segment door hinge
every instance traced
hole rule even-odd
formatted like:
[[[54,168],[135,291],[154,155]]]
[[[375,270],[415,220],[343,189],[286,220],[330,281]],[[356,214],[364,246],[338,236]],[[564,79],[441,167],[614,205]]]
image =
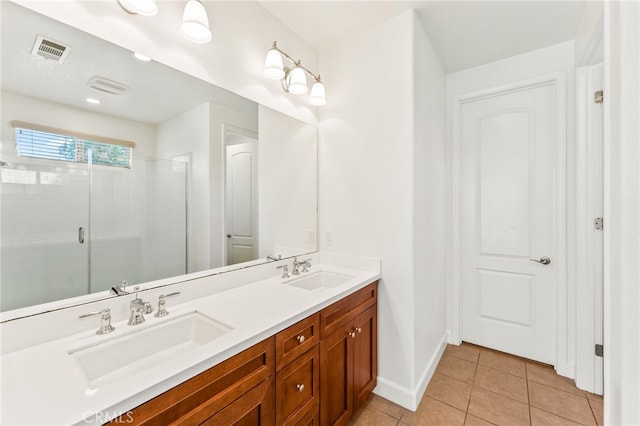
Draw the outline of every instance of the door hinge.
[[[603,90],[599,90],[594,93],[594,102],[597,103],[603,103]]]
[[[596,344],[595,347],[595,355],[599,357],[603,357],[603,345],[601,344]]]
[[[594,229],[599,230],[603,230],[603,218],[601,217],[594,219]]]

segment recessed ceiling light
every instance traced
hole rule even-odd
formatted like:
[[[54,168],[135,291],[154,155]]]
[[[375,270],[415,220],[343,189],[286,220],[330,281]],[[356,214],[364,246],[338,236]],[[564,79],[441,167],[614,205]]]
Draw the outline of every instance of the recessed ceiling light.
[[[141,61],[147,62],[151,61],[151,58],[142,54],[135,52],[134,54],[135,58],[136,58]]]
[[[100,100],[93,98],[86,98],[86,102],[93,104],[100,104]]]

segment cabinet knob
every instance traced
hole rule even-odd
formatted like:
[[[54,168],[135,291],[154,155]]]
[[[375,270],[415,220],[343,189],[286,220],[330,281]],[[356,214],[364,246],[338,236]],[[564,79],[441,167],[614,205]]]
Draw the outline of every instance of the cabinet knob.
[[[351,338],[355,338],[356,336],[356,335],[355,331],[350,331],[348,334]]]
[[[298,384],[297,383],[296,388],[299,392],[303,392],[304,390],[304,384]]]
[[[362,333],[362,328],[358,327],[355,329],[358,334]]]
[[[304,335],[300,335],[296,337],[297,340],[300,344],[304,342],[305,341],[305,337]]]

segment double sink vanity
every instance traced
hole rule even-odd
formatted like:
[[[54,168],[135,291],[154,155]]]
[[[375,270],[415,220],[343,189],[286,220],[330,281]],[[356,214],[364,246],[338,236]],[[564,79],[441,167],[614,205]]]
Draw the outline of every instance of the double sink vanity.
[[[100,424],[108,422],[134,424],[236,424],[345,424],[375,386],[377,367],[377,281],[380,277],[379,260],[352,258],[314,253],[298,275],[283,274],[284,267],[299,269],[287,259],[251,268],[252,272],[237,271],[235,282],[217,283],[235,275],[206,276],[170,286],[155,287],[70,308],[74,317],[84,325],[84,331],[24,345],[2,355],[2,424]],[[19,333],[20,321],[30,321],[26,318],[2,323],[1,328],[11,327],[9,335]],[[56,311],[39,315],[49,315],[48,327],[58,329]],[[98,315],[86,319],[84,311],[95,311]],[[147,306],[147,311],[138,313],[133,307]]]

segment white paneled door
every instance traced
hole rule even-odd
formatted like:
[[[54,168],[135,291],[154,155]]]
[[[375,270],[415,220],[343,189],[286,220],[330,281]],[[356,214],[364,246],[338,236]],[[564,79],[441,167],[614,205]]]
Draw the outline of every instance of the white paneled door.
[[[226,247],[227,265],[235,264],[253,260],[257,257],[257,146],[257,141],[226,146],[226,199],[225,208],[226,236],[227,242]]]
[[[555,243],[555,177],[556,129],[555,87],[552,83],[531,86],[466,101],[461,106],[460,136],[462,151],[462,224],[462,340],[551,364],[555,362],[555,298],[556,266],[554,253]]]

